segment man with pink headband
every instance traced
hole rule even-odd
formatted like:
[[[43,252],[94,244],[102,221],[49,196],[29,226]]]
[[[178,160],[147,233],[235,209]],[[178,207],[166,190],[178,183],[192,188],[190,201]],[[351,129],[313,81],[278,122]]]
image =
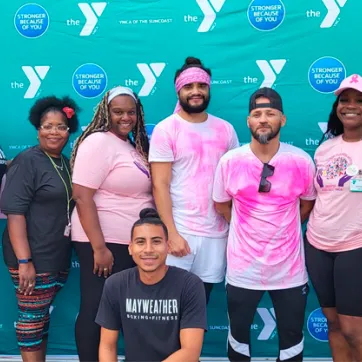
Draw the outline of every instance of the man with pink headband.
[[[215,171],[219,160],[226,152],[239,146],[238,138],[234,129],[229,123],[206,112],[210,99],[210,85],[211,71],[203,66],[199,59],[188,57],[181,69],[176,72],[175,81],[175,86],[178,97],[178,102],[174,113],[158,124],[154,129],[151,140],[149,159],[151,167],[154,197],[158,211],[169,232],[170,250],[167,260],[167,264],[185,269],[198,275],[204,283],[207,303],[214,283],[222,282],[224,278],[226,263],[225,253],[228,229],[228,223],[215,211],[212,199],[212,187]]]

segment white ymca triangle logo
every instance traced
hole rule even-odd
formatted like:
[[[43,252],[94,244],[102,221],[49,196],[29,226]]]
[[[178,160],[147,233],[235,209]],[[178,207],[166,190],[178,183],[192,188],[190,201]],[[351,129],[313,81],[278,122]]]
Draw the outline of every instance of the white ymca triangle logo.
[[[86,19],[86,22],[82,29],[80,33],[80,36],[87,36],[91,35],[98,22],[99,19],[107,5],[107,3],[105,2],[93,2],[89,4],[87,3],[78,3],[79,7]]]
[[[24,98],[30,99],[35,97],[40,87],[50,68],[50,66],[22,66],[22,69],[29,81],[29,86],[24,96]]]
[[[278,59],[276,60],[270,60],[269,62],[266,60],[257,60],[256,62],[264,77],[264,79],[260,87],[260,88],[265,87],[269,87],[271,88],[274,84],[277,78],[277,74],[278,76],[286,64],[286,59]]]
[[[166,65],[166,63],[152,63],[148,64],[144,63],[138,63],[137,66],[142,75],[144,79],[144,83],[140,91],[139,92],[139,96],[148,96],[154,88],[158,78],[160,76],[164,69]]]

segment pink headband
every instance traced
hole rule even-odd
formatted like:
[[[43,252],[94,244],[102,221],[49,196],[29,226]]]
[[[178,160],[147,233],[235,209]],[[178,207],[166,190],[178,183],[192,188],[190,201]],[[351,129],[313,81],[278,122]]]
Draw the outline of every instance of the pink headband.
[[[179,92],[181,88],[188,84],[196,82],[201,83],[205,83],[210,86],[211,79],[208,73],[202,69],[198,67],[190,67],[182,72],[178,77],[176,80],[175,85],[176,91]],[[175,108],[174,113],[177,113],[181,108],[181,107],[178,101],[177,104]]]

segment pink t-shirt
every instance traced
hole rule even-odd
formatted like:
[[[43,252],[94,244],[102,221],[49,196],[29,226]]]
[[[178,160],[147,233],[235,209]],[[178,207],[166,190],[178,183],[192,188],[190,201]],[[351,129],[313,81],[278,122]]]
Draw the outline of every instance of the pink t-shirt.
[[[139,213],[143,208],[154,207],[152,199],[150,174],[141,157],[130,143],[122,140],[111,132],[97,132],[87,137],[79,147],[76,158],[73,173],[73,183],[86,187],[97,190],[94,195],[94,199],[97,209],[101,228],[106,242],[122,244],[128,244],[130,240],[130,234],[133,223],[139,219]],[[77,211],[75,208],[72,217],[72,240],[83,242],[89,241],[81,225]]]
[[[317,150],[315,154],[315,161],[317,169],[317,175],[315,181],[315,186],[317,190],[317,197],[315,206],[310,216],[307,231],[307,238],[312,245],[319,249],[334,252],[347,251],[362,247],[362,192],[350,192],[350,185],[352,176],[347,176],[346,171],[347,167],[351,165],[356,165],[358,170],[362,170],[362,141],[356,142],[344,142],[342,136],[338,136],[323,143]]]
[[[269,193],[259,193],[258,190],[263,168],[263,164],[250,149],[250,143],[228,153],[221,159],[216,172],[213,195],[214,201],[222,203],[232,200],[232,215],[227,250],[227,282],[233,286],[258,290],[270,290],[291,288],[302,285],[307,282],[299,206],[299,199],[312,200],[316,197],[313,182],[315,170],[313,161],[309,155],[302,150],[287,144],[281,143],[278,151],[269,164],[275,167],[273,176],[266,178],[272,185]]]
[[[152,135],[149,158],[149,162],[172,162],[172,176],[170,188],[170,193],[172,201],[172,211],[175,224],[178,231],[187,234],[217,238],[226,237],[228,229],[227,223],[215,210],[212,200],[212,187],[216,168],[219,160],[227,151],[239,146],[238,138],[232,125],[225,121],[209,114],[207,120],[201,123],[191,123],[174,114],[159,123],[155,128]]]

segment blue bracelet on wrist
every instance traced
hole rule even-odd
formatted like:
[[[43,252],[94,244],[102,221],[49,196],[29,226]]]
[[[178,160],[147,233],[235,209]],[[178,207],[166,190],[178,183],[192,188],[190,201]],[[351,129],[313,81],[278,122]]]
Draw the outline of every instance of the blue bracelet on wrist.
[[[20,264],[26,264],[33,261],[32,260],[31,258],[28,259],[19,259],[18,262]]]

